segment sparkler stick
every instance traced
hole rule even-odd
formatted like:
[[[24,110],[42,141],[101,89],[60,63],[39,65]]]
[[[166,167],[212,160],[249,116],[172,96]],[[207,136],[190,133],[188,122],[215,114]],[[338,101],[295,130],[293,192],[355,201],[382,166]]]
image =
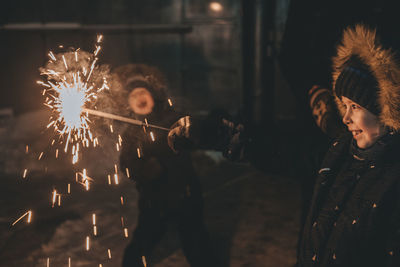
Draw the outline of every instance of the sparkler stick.
[[[129,118],[113,114],[95,110],[84,108],[83,107],[82,111],[87,113],[91,115],[102,117],[106,118],[120,121],[128,123],[135,125],[142,126],[151,127],[149,128],[154,128],[166,131],[170,131],[170,129],[165,127],[158,126],[153,124],[146,124],[146,123],[142,121]]]

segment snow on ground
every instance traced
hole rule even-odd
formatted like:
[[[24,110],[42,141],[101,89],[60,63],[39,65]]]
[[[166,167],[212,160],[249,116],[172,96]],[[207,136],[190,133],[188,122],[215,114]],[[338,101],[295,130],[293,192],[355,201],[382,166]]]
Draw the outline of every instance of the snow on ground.
[[[121,174],[119,185],[108,185],[107,174],[112,174],[119,155],[113,143],[105,141],[102,148],[85,151],[84,158],[75,166],[70,163],[70,158],[61,153],[58,159],[54,158],[56,146],[51,146],[53,134],[49,130],[45,130],[49,115],[48,111],[37,111],[14,118],[0,133],[0,228],[0,266],[46,266],[48,257],[51,266],[68,266],[69,258],[72,266],[120,266],[123,251],[128,242],[137,218],[137,194],[133,182]],[[205,220],[208,227],[214,248],[220,257],[223,266],[292,266],[295,262],[295,248],[297,240],[299,212],[299,187],[296,182],[286,177],[263,174],[246,165],[234,164],[222,159],[218,153],[197,151],[193,155],[195,166],[202,183],[205,201]],[[152,258],[148,260],[150,266],[188,266],[183,255],[175,230],[173,226],[156,249]],[[75,182],[75,172],[87,168],[88,175],[94,179],[89,192]],[[30,208],[33,212],[32,224],[27,224],[25,218],[14,226],[10,224]],[[61,195],[61,206],[52,207],[52,192],[55,188]],[[92,213],[96,213],[96,225],[99,235],[93,236]],[[86,236],[90,236],[90,250],[86,252]],[[129,238],[124,237],[124,226],[128,228]],[[66,193],[68,182],[71,187],[71,194]],[[26,178],[22,177],[24,168],[28,170]],[[27,154],[25,145],[30,145]],[[120,218],[125,218],[123,227]],[[125,204],[121,205],[121,195]],[[41,152],[45,153],[38,161]],[[108,249],[111,253],[111,260],[108,255]]]

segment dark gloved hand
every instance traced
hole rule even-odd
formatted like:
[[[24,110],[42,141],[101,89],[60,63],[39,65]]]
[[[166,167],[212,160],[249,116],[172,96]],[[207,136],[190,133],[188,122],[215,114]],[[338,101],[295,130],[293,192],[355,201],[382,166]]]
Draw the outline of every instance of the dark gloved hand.
[[[200,119],[194,119],[191,117],[187,116],[180,119],[175,123],[173,125],[168,135],[168,143],[171,149],[176,152],[185,149],[195,148],[204,149],[212,149],[222,151],[225,157],[232,160],[236,160],[242,157],[245,140],[243,132],[244,132],[244,126],[240,124],[236,125],[232,122],[226,119],[220,114],[216,112],[212,112],[208,117],[202,120]]]

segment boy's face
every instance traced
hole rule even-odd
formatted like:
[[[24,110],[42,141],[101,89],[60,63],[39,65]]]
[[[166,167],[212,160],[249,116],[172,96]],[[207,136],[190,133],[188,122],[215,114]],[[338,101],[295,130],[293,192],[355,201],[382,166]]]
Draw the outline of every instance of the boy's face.
[[[135,114],[142,115],[146,115],[150,114],[153,110],[154,106],[154,100],[151,94],[146,88],[142,87],[137,87],[130,92],[128,99],[129,105],[132,110]]]
[[[353,137],[356,141],[359,148],[364,149],[369,147],[373,145],[377,140],[381,136],[386,133],[386,129],[384,127],[379,121],[378,117],[373,114],[355,102],[346,97],[342,96],[341,100],[346,110],[346,112],[343,117],[343,123],[347,126],[348,130],[352,133]]]

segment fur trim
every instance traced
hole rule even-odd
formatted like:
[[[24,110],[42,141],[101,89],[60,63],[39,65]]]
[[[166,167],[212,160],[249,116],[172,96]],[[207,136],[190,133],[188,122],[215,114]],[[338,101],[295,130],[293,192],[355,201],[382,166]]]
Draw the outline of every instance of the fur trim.
[[[342,71],[345,62],[355,55],[359,57],[370,69],[378,82],[379,88],[377,101],[381,108],[381,112],[379,118],[382,123],[396,131],[400,131],[400,66],[396,60],[394,52],[390,49],[384,49],[378,41],[376,35],[376,30],[369,29],[368,27],[359,24],[354,27],[350,27],[345,30],[343,34],[343,38],[341,43],[337,48],[337,54],[333,59],[333,88],[335,88],[336,81]],[[335,94],[335,99],[342,117],[345,112],[340,99]]]

